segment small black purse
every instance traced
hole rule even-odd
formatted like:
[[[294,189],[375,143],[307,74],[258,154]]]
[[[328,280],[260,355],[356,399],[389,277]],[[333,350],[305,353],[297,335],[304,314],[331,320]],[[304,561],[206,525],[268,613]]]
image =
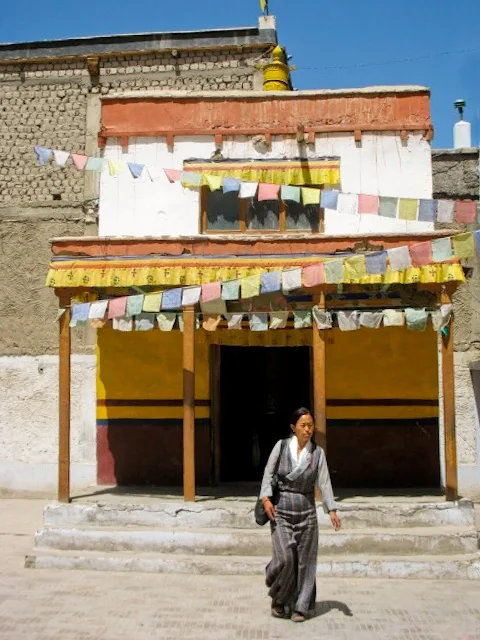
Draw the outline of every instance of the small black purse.
[[[271,484],[272,490],[272,496],[271,501],[274,505],[277,504],[279,495],[278,484],[278,470],[281,458],[287,441],[282,439],[282,442],[280,452],[276,462]],[[269,521],[269,519],[265,511],[263,501],[259,498],[256,503],[254,513],[255,520],[258,525],[263,526]]]

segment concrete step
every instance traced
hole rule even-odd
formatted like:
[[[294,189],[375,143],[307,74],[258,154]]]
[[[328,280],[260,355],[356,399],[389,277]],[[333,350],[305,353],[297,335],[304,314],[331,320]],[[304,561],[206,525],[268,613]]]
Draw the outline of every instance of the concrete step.
[[[38,530],[35,535],[35,549],[85,550],[110,552],[125,551],[136,551],[140,553],[156,552],[160,553],[227,556],[240,555],[262,556],[271,553],[271,543],[269,527],[253,529],[202,529],[174,530],[160,529],[154,530],[150,527],[124,529],[109,527],[96,528],[85,526],[73,528],[62,528],[48,527]],[[319,548],[321,555],[350,554],[354,555],[370,553],[378,555],[452,554],[471,553],[478,551],[477,532],[473,529],[450,527],[418,528],[345,530],[336,533],[332,531],[319,531]]]
[[[196,527],[224,527],[240,529],[250,529],[255,526],[253,513],[255,502],[251,500],[214,500],[192,503],[188,503],[162,499],[147,504],[95,503],[51,504],[46,507],[44,513],[44,524],[51,526],[69,527],[88,524],[121,526],[138,526],[165,527],[170,529]],[[441,526],[474,527],[474,506],[469,500],[461,500],[457,502],[384,502],[372,501],[361,503],[343,501],[339,503],[339,513],[345,528],[349,530],[372,527],[389,528]],[[330,520],[319,505],[317,510],[320,529],[331,529]]]
[[[270,560],[270,556],[231,556],[227,557],[160,554],[141,554],[123,551],[109,554],[93,551],[39,552],[26,557],[24,567],[42,569],[73,569],[106,571],[226,575],[258,575],[261,580],[264,575],[265,567]],[[466,554],[458,556],[419,556],[413,557],[359,555],[355,557],[339,556],[327,556],[323,554],[318,560],[317,573],[319,578],[332,577],[426,579],[480,579],[480,554]]]

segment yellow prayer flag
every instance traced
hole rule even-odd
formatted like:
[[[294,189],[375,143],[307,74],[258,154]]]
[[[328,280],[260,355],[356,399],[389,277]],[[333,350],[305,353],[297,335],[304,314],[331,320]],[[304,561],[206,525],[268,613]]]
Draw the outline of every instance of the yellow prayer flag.
[[[160,311],[161,305],[162,296],[162,292],[146,294],[144,298],[143,305],[143,312],[152,312],[157,313]]]
[[[267,0],[260,0],[260,5],[262,13],[263,12],[265,12],[267,4]]]
[[[218,190],[222,188],[222,177],[220,176],[214,175],[204,174],[204,181],[211,191],[213,191]]]
[[[398,215],[399,219],[406,220],[417,220],[417,213],[419,202],[417,199],[403,198],[399,198],[399,211]]]
[[[109,172],[111,176],[116,176],[123,172],[126,167],[126,163],[121,161],[115,161],[108,159],[108,164]]]
[[[241,298],[249,298],[254,297],[259,295],[260,291],[261,279],[261,275],[254,275],[241,279]]]
[[[311,188],[305,187],[301,188],[302,197],[302,201],[304,205],[319,204],[320,200],[321,193],[320,189]]]
[[[458,234],[452,237],[453,248],[455,257],[460,258],[469,258],[475,256],[475,251],[474,238],[473,233],[469,232]]]
[[[347,272],[347,278],[354,280],[359,280],[367,275],[366,268],[366,260],[364,255],[360,255],[358,256],[352,257],[345,260],[345,264]]]

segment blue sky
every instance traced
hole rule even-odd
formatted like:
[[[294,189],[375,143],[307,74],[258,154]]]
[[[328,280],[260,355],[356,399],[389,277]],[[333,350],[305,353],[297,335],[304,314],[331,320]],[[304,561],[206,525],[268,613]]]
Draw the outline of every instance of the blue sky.
[[[376,0],[324,2],[320,0],[270,0],[270,12],[276,15],[279,39],[293,57],[291,63],[298,66],[293,75],[294,86],[299,89],[354,87],[384,84],[421,84],[430,87],[432,92],[432,117],[435,127],[434,147],[452,147],[452,127],[456,119],[453,103],[458,97],[467,100],[466,118],[473,124],[472,145],[479,146],[480,136],[480,0],[452,2],[445,0],[406,0],[402,3]],[[162,0],[102,0],[95,3],[60,0],[4,0],[0,21],[0,42],[10,42],[118,33],[188,30],[256,25],[259,13],[259,0],[183,0],[179,3]]]

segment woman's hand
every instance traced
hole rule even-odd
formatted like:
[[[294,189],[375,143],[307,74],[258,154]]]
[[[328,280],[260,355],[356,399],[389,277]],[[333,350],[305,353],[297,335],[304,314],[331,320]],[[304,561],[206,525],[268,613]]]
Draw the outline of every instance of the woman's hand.
[[[336,512],[334,511],[330,511],[329,514],[331,521],[332,524],[335,530],[335,531],[339,531],[341,527],[341,521]]]
[[[271,501],[269,499],[265,499],[263,502],[264,509],[266,514],[269,519],[269,520],[274,521],[276,513],[275,512],[275,508]]]

